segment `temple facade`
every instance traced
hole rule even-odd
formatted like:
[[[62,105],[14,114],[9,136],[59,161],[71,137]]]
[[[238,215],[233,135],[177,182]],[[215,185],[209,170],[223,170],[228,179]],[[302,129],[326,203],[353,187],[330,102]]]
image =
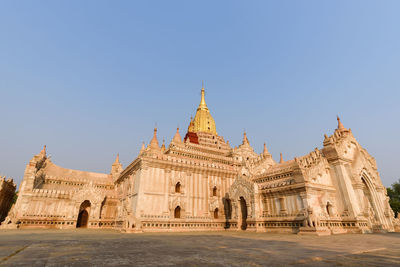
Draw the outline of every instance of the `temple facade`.
[[[357,142],[350,129],[345,128],[338,117],[338,126],[331,136],[325,135],[322,148],[316,148],[307,155],[284,161],[281,154],[280,162],[275,162],[265,144],[262,154],[256,154],[244,132],[242,144],[234,148],[218,134],[215,122],[205,102],[204,88],[201,89],[201,99],[195,117],[191,119],[183,139],[178,128],[168,147],[163,143],[159,145],[156,128],[148,146],[143,145],[137,158],[124,169],[117,156],[109,174],[93,173],[62,168],[53,163],[46,153],[46,147],[28,163],[19,191],[19,197],[1,227],[8,228],[74,228],[78,227],[118,229],[125,232],[168,231],[241,230],[267,232],[285,232],[306,234],[364,233],[377,231],[382,232],[393,231],[398,223],[389,205],[387,194],[379,176],[375,159]]]

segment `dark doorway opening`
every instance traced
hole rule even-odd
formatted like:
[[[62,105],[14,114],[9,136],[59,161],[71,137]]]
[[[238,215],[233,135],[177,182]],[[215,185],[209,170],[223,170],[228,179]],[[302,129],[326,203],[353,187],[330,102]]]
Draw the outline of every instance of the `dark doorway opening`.
[[[246,230],[247,228],[247,207],[245,199],[242,197],[240,197],[240,201],[241,215],[241,226],[240,226],[242,230]]]
[[[175,209],[174,214],[174,218],[180,218],[181,209],[178,205]]]
[[[88,224],[89,218],[89,213],[91,205],[90,201],[86,200],[80,205],[79,211],[78,218],[76,226],[78,228],[86,228]]]
[[[218,219],[218,209],[217,207],[214,211],[214,219]]]
[[[79,214],[77,224],[77,228],[85,228],[87,227],[88,219],[88,212],[86,210],[82,210]]]

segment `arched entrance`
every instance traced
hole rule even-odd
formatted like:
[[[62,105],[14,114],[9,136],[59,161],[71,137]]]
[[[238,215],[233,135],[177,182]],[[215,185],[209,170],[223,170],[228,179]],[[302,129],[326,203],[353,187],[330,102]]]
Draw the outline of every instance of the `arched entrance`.
[[[181,209],[180,206],[177,206],[174,211],[174,218],[180,218]]]
[[[218,219],[218,209],[217,207],[214,211],[214,219]]]
[[[246,230],[247,228],[247,215],[248,217],[247,211],[247,207],[246,200],[242,197],[240,197],[240,202],[241,220],[241,224],[240,226],[242,230]]]
[[[379,214],[378,216],[377,212],[378,212],[377,208],[377,204],[373,200],[373,192],[368,180],[363,176],[362,175],[361,179],[365,187],[363,191],[364,195],[364,200],[365,210],[368,214],[368,219],[370,222],[371,226],[372,226],[378,223]]]
[[[90,201],[86,200],[80,205],[79,211],[78,218],[76,226],[78,228],[86,228],[88,224],[89,217],[89,213],[91,205]]]

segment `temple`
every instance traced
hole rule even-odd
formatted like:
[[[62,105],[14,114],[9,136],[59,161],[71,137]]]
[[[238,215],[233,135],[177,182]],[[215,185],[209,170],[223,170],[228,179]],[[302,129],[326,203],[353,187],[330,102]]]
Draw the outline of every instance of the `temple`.
[[[386,190],[381,181],[375,160],[357,141],[350,130],[344,127],[339,118],[337,128],[331,136],[325,135],[322,148],[316,148],[306,155],[284,161],[281,153],[279,162],[275,162],[265,143],[262,154],[256,154],[245,132],[241,144],[233,148],[217,131],[215,122],[205,101],[204,86],[201,90],[201,100],[194,117],[190,119],[187,131],[182,137],[179,127],[168,146],[159,144],[156,128],[148,145],[143,144],[137,158],[124,169],[117,155],[109,174],[86,172],[59,167],[47,156],[46,147],[38,154],[33,157],[26,167],[18,198],[1,227],[8,228],[74,228],[78,227],[119,229],[124,232],[232,230],[240,230],[266,232],[282,232],[324,235],[342,233],[394,232],[399,223],[389,205]]]

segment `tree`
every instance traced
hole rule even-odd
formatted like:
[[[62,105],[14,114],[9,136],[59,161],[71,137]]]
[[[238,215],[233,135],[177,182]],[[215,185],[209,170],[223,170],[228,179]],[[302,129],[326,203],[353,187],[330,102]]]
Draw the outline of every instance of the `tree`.
[[[389,197],[390,198],[389,203],[395,214],[396,219],[397,218],[399,213],[400,213],[400,178],[399,180],[391,185],[392,186],[387,188],[387,192]]]

